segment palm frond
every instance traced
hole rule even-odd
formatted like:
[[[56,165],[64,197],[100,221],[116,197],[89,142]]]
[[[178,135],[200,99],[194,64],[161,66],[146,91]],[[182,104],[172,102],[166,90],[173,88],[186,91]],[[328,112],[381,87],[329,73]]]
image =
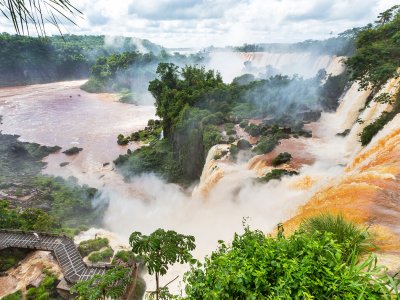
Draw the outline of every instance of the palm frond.
[[[65,22],[66,22],[76,25],[74,18],[83,14],[71,2],[70,0],[0,0],[0,11],[3,16],[12,23],[17,34],[30,34],[30,28],[33,28],[39,36],[46,36],[46,25],[51,25],[56,27],[61,34],[60,26]]]

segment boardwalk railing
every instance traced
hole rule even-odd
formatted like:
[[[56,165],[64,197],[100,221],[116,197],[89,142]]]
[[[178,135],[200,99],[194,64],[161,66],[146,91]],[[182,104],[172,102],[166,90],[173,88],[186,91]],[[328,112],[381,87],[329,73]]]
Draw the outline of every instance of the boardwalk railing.
[[[113,266],[109,265],[104,265],[88,266],[83,260],[72,239],[71,239],[64,235],[59,235],[44,233],[27,232],[12,230],[0,230],[0,250],[8,248],[19,248],[41,250],[50,251],[53,253],[61,267],[65,280],[70,283],[75,283],[79,281],[86,280],[97,274],[103,275],[106,270]]]

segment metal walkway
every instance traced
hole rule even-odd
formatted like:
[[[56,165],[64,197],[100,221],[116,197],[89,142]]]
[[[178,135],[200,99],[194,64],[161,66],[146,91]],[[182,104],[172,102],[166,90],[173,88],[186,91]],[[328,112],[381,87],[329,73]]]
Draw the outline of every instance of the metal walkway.
[[[53,253],[61,267],[62,271],[67,282],[71,283],[75,283],[79,281],[86,280],[97,274],[104,274],[108,267],[112,267],[107,265],[97,266],[89,266],[84,263],[81,256],[74,243],[73,240],[65,236],[41,233],[26,232],[6,230],[0,230],[0,250],[8,248],[20,248],[40,250],[50,251]]]

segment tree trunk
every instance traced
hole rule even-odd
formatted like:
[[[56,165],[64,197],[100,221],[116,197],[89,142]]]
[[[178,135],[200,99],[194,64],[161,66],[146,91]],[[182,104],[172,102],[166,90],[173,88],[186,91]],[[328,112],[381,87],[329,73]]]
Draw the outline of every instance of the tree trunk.
[[[160,274],[156,273],[156,300],[159,300],[159,275]]]
[[[137,264],[135,263],[134,262],[131,268],[131,276],[130,281],[128,285],[125,289],[124,295],[121,298],[121,300],[127,300],[132,299],[135,291],[137,281],[138,271]]]

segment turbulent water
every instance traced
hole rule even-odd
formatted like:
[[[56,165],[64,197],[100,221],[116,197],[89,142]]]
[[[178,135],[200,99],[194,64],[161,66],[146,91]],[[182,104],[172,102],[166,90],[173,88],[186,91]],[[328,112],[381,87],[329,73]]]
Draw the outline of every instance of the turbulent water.
[[[149,233],[158,228],[173,229],[196,237],[196,256],[200,258],[214,250],[219,239],[230,240],[234,232],[241,232],[243,217],[254,228],[269,232],[279,223],[299,214],[286,224],[290,227],[296,226],[301,218],[327,209],[331,211],[342,210],[359,221],[375,221],[376,229],[384,232],[391,242],[386,249],[392,249],[397,242],[394,233],[399,233],[398,221],[390,215],[390,210],[398,204],[393,200],[400,197],[400,191],[396,182],[400,169],[398,158],[400,154],[399,138],[400,118],[396,117],[365,149],[361,149],[357,134],[369,123],[388,107],[374,102],[361,112],[369,95],[369,91],[359,91],[356,83],[346,92],[336,113],[323,114],[319,122],[308,125],[313,131],[313,138],[303,138],[284,140],[272,153],[251,158],[242,154],[236,163],[224,158],[215,161],[213,157],[227,147],[219,144],[211,149],[199,183],[190,191],[184,191],[179,186],[166,183],[152,174],[140,175],[127,184],[114,170],[112,164],[104,165],[127,151],[127,147],[117,146],[116,137],[119,133],[129,133],[145,126],[149,118],[154,118],[154,107],[122,104],[109,95],[92,95],[79,90],[80,82],[63,82],[43,85],[0,89],[0,115],[3,115],[2,133],[21,134],[21,140],[49,145],[61,145],[64,149],[74,146],[83,147],[83,151],[72,158],[60,153],[46,157],[48,165],[44,172],[55,175],[76,176],[81,182],[100,188],[104,196],[96,200],[111,199],[104,218],[103,227],[120,237],[120,241],[126,241],[130,233],[135,230]],[[266,184],[256,183],[253,179],[271,170],[271,161],[274,155],[287,150],[293,155],[293,161],[284,168],[300,171],[300,176],[285,177],[280,181],[272,181]],[[174,267],[161,283],[182,274],[181,267]],[[387,85],[383,91],[393,91],[399,82],[394,80]],[[345,129],[352,129],[346,138],[335,135]],[[71,162],[66,167],[59,167],[60,162]],[[82,237],[94,235],[96,231],[92,230]],[[366,121],[362,124],[355,122],[360,117]],[[177,283],[173,289],[178,290]]]
[[[306,78],[310,78],[316,75],[319,70],[325,69],[328,74],[337,75],[341,73],[344,69],[341,61],[343,57],[324,55],[317,56],[313,53],[307,52],[280,53],[260,52],[214,52],[210,54],[210,60],[208,64],[208,68],[220,71],[225,81],[229,82],[236,77],[246,73],[250,73],[256,76],[263,75],[268,77],[279,73],[292,76],[296,74]]]

